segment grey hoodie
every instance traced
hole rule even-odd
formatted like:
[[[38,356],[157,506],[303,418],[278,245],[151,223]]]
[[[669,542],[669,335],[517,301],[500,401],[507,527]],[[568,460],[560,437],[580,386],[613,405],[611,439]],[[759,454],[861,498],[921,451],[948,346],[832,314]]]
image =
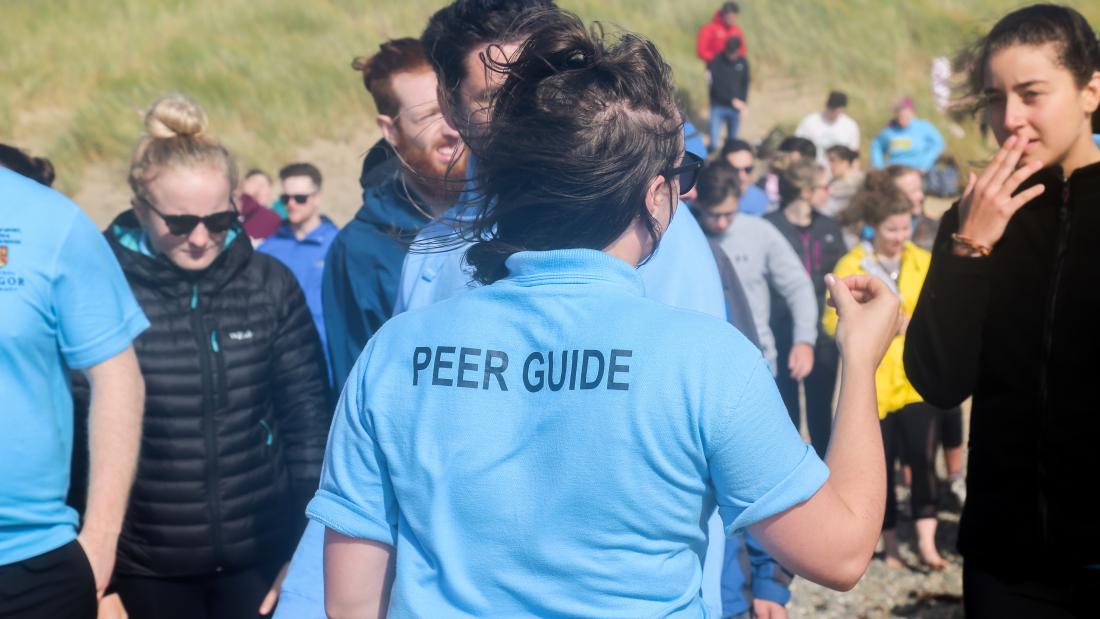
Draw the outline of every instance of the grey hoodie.
[[[798,256],[783,235],[769,222],[758,217],[738,213],[725,234],[714,238],[730,258],[748,298],[762,349],[772,367],[773,375],[777,370],[777,357],[775,339],[769,325],[770,310],[770,290],[774,291],[787,302],[793,319],[793,342],[814,345],[816,341],[818,308],[813,285]]]

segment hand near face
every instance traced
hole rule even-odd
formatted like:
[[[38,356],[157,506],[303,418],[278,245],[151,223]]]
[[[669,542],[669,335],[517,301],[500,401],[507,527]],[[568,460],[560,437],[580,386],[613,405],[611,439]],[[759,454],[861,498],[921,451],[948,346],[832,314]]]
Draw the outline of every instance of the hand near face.
[[[1035,160],[1017,168],[1028,142],[1013,136],[1008,138],[987,168],[979,175],[971,173],[967,187],[959,206],[959,234],[991,249],[1002,237],[1008,222],[1015,213],[1026,204],[1043,193],[1044,185],[1036,185],[1016,194],[1017,187],[1043,167],[1041,161]]]

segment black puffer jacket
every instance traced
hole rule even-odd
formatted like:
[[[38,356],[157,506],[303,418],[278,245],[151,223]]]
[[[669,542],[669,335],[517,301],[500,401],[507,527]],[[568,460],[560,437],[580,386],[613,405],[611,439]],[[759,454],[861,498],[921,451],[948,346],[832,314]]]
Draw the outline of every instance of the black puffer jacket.
[[[134,343],[147,388],[144,427],[138,471],[119,544],[117,570],[121,574],[164,577],[204,574],[288,560],[304,522],[304,506],[317,487],[329,421],[321,345],[302,292],[291,272],[270,256],[254,253],[246,235],[239,235],[208,269],[196,274],[180,270],[163,257],[151,257],[138,250],[138,225],[132,210],[115,219],[106,235],[151,326]],[[78,406],[86,406],[85,388],[76,388]]]

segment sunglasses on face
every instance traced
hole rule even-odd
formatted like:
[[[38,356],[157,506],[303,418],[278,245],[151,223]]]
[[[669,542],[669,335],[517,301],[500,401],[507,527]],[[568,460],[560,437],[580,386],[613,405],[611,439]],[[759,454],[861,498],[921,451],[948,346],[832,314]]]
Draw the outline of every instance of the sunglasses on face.
[[[239,216],[235,206],[231,201],[231,209],[201,217],[194,215],[166,215],[162,213],[150,202],[145,200],[145,204],[164,221],[170,233],[177,236],[189,236],[201,222],[210,234],[221,234],[229,230],[238,220]]]
[[[751,165],[743,167],[732,166],[735,170],[742,174],[751,175],[754,169],[754,165]]]
[[[280,200],[285,204],[289,204],[293,202],[299,205],[305,205],[308,201],[316,192],[304,194],[287,194],[285,193],[280,195]]]
[[[678,177],[681,195],[685,195],[690,192],[695,185],[700,171],[704,164],[704,160],[700,157],[691,152],[685,151],[683,159],[680,166],[670,168],[661,173],[664,178],[670,181],[673,176]]]

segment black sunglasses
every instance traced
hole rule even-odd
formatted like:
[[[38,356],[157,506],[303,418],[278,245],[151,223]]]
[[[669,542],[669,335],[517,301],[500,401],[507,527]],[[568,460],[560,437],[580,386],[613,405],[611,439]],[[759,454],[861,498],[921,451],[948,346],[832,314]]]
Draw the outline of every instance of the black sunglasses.
[[[669,168],[660,174],[669,182],[673,176],[678,176],[681,196],[690,192],[695,185],[699,174],[705,162],[704,159],[689,151],[685,151],[683,159],[680,166]]]
[[[737,171],[746,174],[752,174],[754,169],[754,165],[751,165],[743,167],[731,166]]]
[[[316,192],[305,194],[287,194],[285,193],[280,195],[280,200],[285,204],[290,204],[292,201],[300,205],[305,204]]]
[[[210,234],[220,234],[226,232],[238,222],[239,216],[235,205],[231,200],[231,209],[202,217],[194,215],[166,215],[162,213],[148,200],[142,200],[148,207],[164,221],[170,233],[177,236],[188,236],[201,222]]]

